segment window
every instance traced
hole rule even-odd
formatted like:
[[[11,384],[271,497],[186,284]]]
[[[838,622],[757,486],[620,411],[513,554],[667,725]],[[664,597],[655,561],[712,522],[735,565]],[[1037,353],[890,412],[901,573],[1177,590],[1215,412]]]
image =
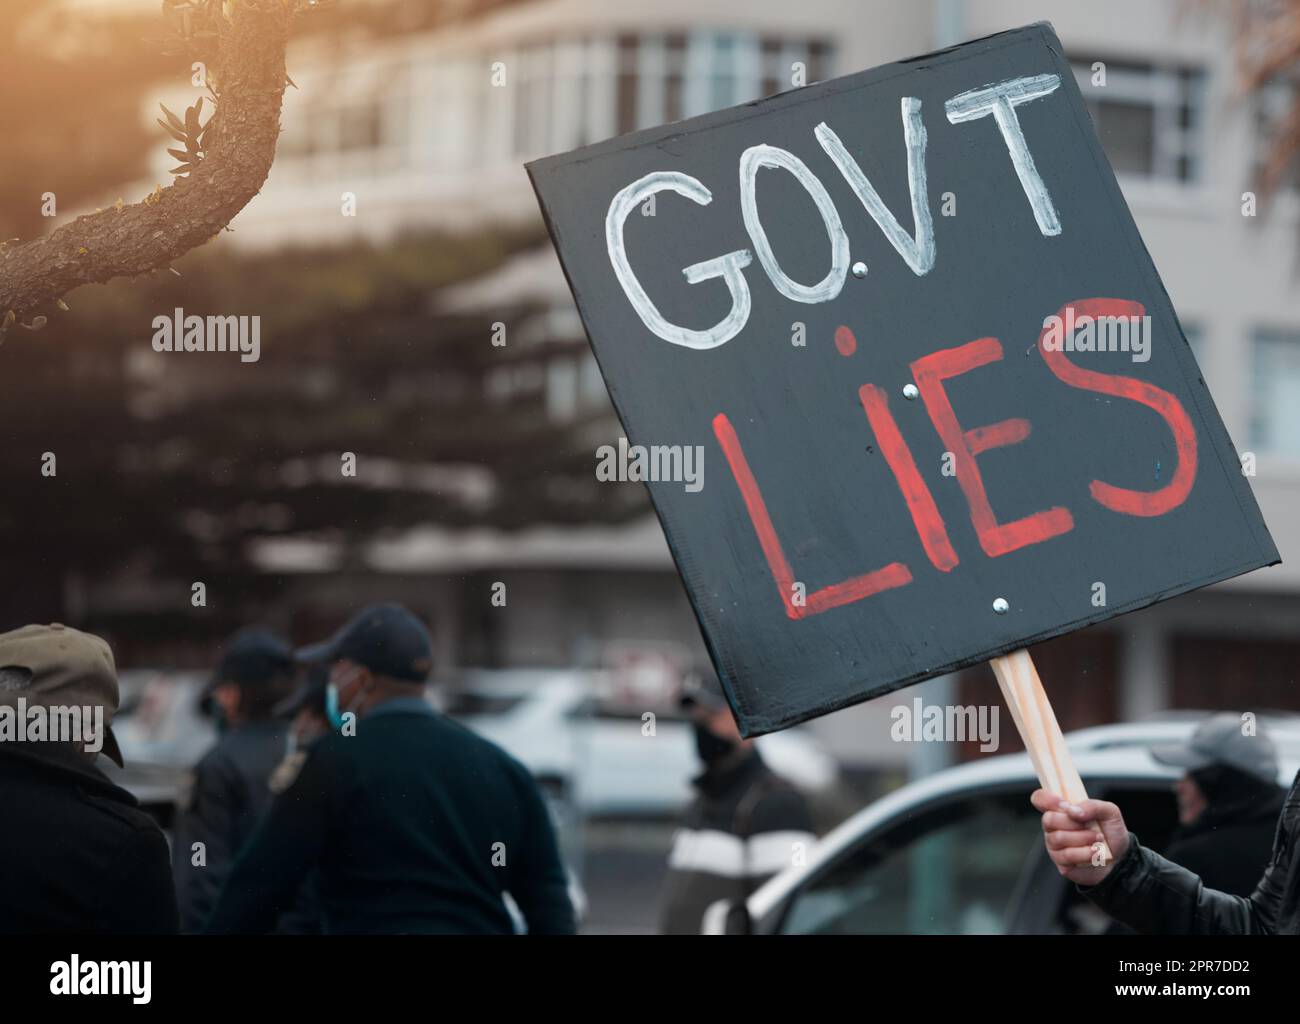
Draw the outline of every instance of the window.
[[[832,50],[828,41],[756,36],[743,33],[702,31],[689,34],[674,32],[664,34],[620,35],[614,43],[617,72],[615,86],[616,131],[620,133],[697,115],[794,88],[796,64],[803,64],[803,84],[819,81],[830,69]]]
[[[637,129],[638,93],[638,52],[637,39],[634,35],[620,36],[617,43],[617,132],[620,134]]]
[[[406,67],[396,65],[389,67],[365,67],[323,75],[309,85],[307,97],[286,108],[285,129],[279,144],[280,155],[287,160],[296,160],[303,171],[316,174],[351,173],[376,173],[396,169],[405,162],[410,132],[410,104]]]
[[[794,896],[780,929],[785,934],[993,934],[1006,932],[1016,883],[1041,845],[1041,820],[1020,787],[1015,793],[974,795],[936,805],[894,823],[851,850]]]
[[[1198,181],[1201,175],[1202,125],[1204,109],[1204,72],[1197,68],[1116,61],[1073,61],[1073,67],[1084,99],[1108,158],[1119,176],[1186,184]],[[1104,69],[1093,70],[1094,63],[1104,64]]]
[[[1261,186],[1275,154],[1275,148],[1283,136],[1287,122],[1300,107],[1300,81],[1279,81],[1271,83],[1256,94],[1254,102],[1254,130],[1255,148],[1252,187]],[[1276,184],[1281,189],[1300,192],[1300,158],[1293,152],[1279,172]]]
[[[1252,448],[1300,460],[1300,332],[1262,331],[1255,336],[1253,347],[1253,395],[1250,431]]]

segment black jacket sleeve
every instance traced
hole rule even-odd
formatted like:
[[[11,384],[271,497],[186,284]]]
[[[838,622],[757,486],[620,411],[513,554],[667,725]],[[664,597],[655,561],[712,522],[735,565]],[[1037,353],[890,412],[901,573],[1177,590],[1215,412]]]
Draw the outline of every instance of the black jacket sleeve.
[[[333,795],[338,793],[336,753],[328,743],[314,748],[293,785],[279,794],[242,852],[237,857],[205,930],[214,934],[268,933],[273,930],[280,914],[292,907],[303,880],[318,860],[325,844]]]
[[[1275,933],[1291,869],[1300,821],[1300,773],[1286,801],[1275,836],[1271,859],[1253,893],[1248,897],[1235,896],[1205,887],[1199,876],[1145,848],[1132,835],[1129,848],[1100,885],[1076,888],[1109,915],[1145,934],[1270,934]]]
[[[561,858],[550,813],[536,783],[521,765],[516,772],[516,789],[520,796],[524,842],[524,857],[510,862],[509,890],[525,919],[529,934],[576,934],[576,919],[568,888],[568,877]]]
[[[209,917],[238,850],[233,848],[234,823],[238,780],[228,764],[218,756],[208,756],[196,766],[189,804],[178,814],[174,836],[173,859],[182,929],[187,932],[199,931]],[[203,843],[203,862],[197,866],[194,862],[194,843]]]

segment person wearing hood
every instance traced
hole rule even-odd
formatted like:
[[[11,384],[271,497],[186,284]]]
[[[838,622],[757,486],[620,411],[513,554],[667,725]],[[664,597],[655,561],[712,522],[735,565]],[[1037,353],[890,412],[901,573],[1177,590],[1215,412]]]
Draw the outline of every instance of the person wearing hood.
[[[1276,782],[1279,770],[1275,746],[1262,728],[1253,734],[1243,734],[1241,715],[1227,713],[1213,716],[1199,726],[1186,744],[1153,747],[1150,754],[1159,762],[1184,769],[1184,774],[1175,785],[1180,824],[1163,853],[1168,859],[1197,874],[1207,887],[1240,896],[1250,896],[1268,863],[1286,790]]]
[[[697,680],[681,697],[681,706],[689,714],[703,771],[692,781],[698,794],[687,810],[670,852],[661,923],[662,934],[699,934],[703,929],[705,913],[718,902],[744,900],[766,880],[793,863],[798,852],[809,849],[816,840],[807,803],[798,789],[767,767],[752,740],[742,738],[717,680]]]

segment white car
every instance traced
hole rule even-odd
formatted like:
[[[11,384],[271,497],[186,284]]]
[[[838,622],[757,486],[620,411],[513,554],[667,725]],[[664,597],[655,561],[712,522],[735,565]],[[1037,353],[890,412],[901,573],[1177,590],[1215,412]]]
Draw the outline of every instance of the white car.
[[[670,816],[679,814],[692,796],[691,778],[701,770],[690,724],[674,710],[656,710],[652,735],[639,709],[613,711],[599,696],[599,674],[567,670],[529,670],[471,671],[447,697],[444,710],[524,763],[545,785],[560,790],[581,812],[592,815]],[[772,769],[805,791],[815,792],[830,786],[838,776],[838,764],[805,734],[796,729],[758,738],[757,747]]]
[[[988,758],[941,771],[896,790],[846,820],[817,843],[803,866],[791,867],[769,880],[742,904],[723,901],[710,908],[703,927],[707,933],[795,934],[1084,933],[1104,931],[1111,923],[1060,876],[1045,853],[1040,817],[1027,800],[1038,784],[1026,753]],[[1131,831],[1159,852],[1178,821],[1172,787],[1180,772],[1151,758],[1149,746],[1186,741],[1203,715],[1192,713],[1158,720],[1092,728],[1069,734],[1066,738],[1089,796],[1117,802]],[[1300,717],[1260,718],[1279,749],[1279,783],[1288,787],[1300,768]]]

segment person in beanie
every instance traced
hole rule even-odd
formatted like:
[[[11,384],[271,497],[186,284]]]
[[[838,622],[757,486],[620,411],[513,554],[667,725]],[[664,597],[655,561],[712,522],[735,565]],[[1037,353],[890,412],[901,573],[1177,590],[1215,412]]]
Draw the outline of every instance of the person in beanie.
[[[276,704],[285,698],[293,684],[294,664],[290,645],[266,629],[250,627],[233,636],[202,697],[217,721],[219,737],[215,745],[195,766],[190,784],[179,800],[173,843],[173,860],[183,932],[201,931],[236,857],[272,801],[269,778],[285,753],[287,723],[273,714]]]
[[[113,654],[103,639],[59,624],[31,625],[0,635],[0,791],[3,795],[3,817],[0,826],[0,933],[171,934],[178,930],[177,908],[165,836],[132,795],[111,782],[94,764],[100,751],[121,767],[123,758],[110,726],[120,700]]]
[[[1207,887],[1240,896],[1249,896],[1267,865],[1285,791],[1277,782],[1278,763],[1274,744],[1262,729],[1249,735],[1243,733],[1241,715],[1226,712],[1203,721],[1186,744],[1154,747],[1150,752],[1157,761],[1185,769],[1185,773],[1175,786],[1180,822],[1163,855],[1198,875]]]
[[[317,871],[325,933],[511,934],[515,931],[505,897],[512,897],[531,934],[575,932],[576,924],[549,812],[531,772],[502,750],[435,711],[424,697],[424,684],[432,666],[432,643],[423,623],[402,606],[390,604],[365,608],[330,640],[298,652],[299,660],[331,666],[325,702],[332,733],[312,746],[293,783],[279,795],[229,877],[207,929],[213,933],[264,932],[293,901],[305,876]]]
[[[742,738],[716,678],[710,677],[687,688],[680,702],[691,718],[698,753],[704,769],[692,782],[699,793],[688,809],[670,853],[661,924],[663,934],[700,934],[706,910],[720,900],[742,901],[776,872],[792,864],[798,849],[807,850],[816,840],[807,804],[800,792],[766,766],[752,740]]]

